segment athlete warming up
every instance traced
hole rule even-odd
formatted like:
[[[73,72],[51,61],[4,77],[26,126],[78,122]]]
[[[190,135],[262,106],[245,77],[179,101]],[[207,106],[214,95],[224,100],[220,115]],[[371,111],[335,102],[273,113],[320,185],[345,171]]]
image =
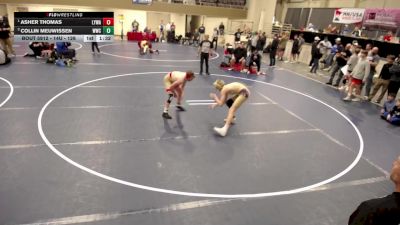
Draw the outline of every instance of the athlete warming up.
[[[177,98],[177,106],[176,104],[177,109],[181,111],[185,111],[185,109],[181,106],[181,102],[186,82],[186,81],[190,81],[194,79],[195,77],[193,72],[192,71],[182,72],[176,71],[175,71],[168,73],[164,78],[164,83],[166,91],[168,95],[168,99],[165,103],[164,110],[162,116],[163,118],[168,119],[172,119],[172,117],[168,114],[168,110],[171,102],[174,97]]]
[[[221,128],[214,127],[215,132],[222,136],[225,137],[230,126],[234,121],[236,111],[248,98],[250,96],[250,92],[248,88],[243,84],[238,82],[234,82],[229,84],[225,84],[223,80],[216,80],[213,85],[221,93],[219,98],[215,93],[211,93],[210,96],[216,103],[211,106],[211,108],[215,108],[217,106],[222,106],[226,103],[229,109],[227,117],[225,120],[225,125]]]

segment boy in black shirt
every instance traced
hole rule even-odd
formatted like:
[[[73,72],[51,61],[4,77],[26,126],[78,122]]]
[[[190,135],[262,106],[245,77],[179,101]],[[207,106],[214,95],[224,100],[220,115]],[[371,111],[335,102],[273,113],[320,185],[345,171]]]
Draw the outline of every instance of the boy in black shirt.
[[[233,51],[233,56],[231,60],[231,66],[233,67],[238,63],[243,64],[243,62],[245,62],[247,54],[247,50],[244,48],[242,44],[238,44],[240,45]]]
[[[333,68],[332,71],[330,79],[326,84],[331,85],[336,74],[336,73],[340,73],[338,75],[338,77],[334,85],[332,86],[337,87],[338,87],[340,82],[344,75],[341,69],[347,64],[347,61],[351,55],[351,52],[347,49],[344,51],[336,53],[336,63]]]
[[[276,56],[277,51],[279,44],[279,40],[277,35],[275,35],[273,40],[270,46],[270,65],[268,66],[275,66]]]
[[[239,28],[236,33],[234,35],[234,39],[235,43],[242,41],[241,40],[241,35],[242,33]]]
[[[387,58],[387,63],[383,66],[378,79],[376,81],[372,92],[369,96],[367,101],[371,101],[374,97],[377,94],[378,90],[382,88],[381,93],[377,100],[376,99],[375,103],[380,103],[385,94],[388,89],[389,83],[390,83],[390,79],[392,75],[389,71],[389,70],[393,65],[395,58],[395,56],[393,55],[388,55]]]

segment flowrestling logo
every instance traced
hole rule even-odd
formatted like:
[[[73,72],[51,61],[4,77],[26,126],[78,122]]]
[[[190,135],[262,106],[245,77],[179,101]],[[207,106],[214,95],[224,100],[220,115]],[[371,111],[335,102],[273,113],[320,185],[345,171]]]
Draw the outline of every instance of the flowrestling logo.
[[[362,22],[364,17],[365,9],[353,8],[340,8],[336,9],[334,14],[333,21],[335,23],[350,24],[354,23],[358,23]]]

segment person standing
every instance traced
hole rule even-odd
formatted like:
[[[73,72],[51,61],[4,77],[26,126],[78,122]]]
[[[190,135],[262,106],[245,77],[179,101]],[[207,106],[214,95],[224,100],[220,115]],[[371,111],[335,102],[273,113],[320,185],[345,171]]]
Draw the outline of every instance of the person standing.
[[[376,66],[378,65],[380,58],[380,57],[378,54],[379,49],[377,47],[373,47],[371,51],[370,50],[370,54],[367,58],[370,64],[370,72],[367,78],[365,85],[365,99],[368,100],[373,83],[373,77],[376,71]]]
[[[304,42],[305,44],[304,34],[302,33],[301,34],[300,33],[298,38],[299,44],[299,46],[298,57],[299,55],[301,53]],[[297,59],[296,63],[297,62],[298,63],[299,61],[298,60],[299,56]]]
[[[209,41],[209,35],[205,35],[204,39],[200,44],[199,48],[200,62],[200,75],[202,75],[203,69],[203,65],[205,61],[206,69],[206,74],[209,75],[210,75],[209,70],[209,55],[211,54],[211,50],[213,46],[213,43]]]
[[[97,51],[99,53],[100,53],[99,46],[98,48],[98,43],[96,42],[91,42],[92,54],[95,54],[95,47]]]
[[[220,35],[224,35],[225,26],[224,25],[222,21],[221,24],[219,26],[219,33]]]
[[[256,49],[261,52],[264,50],[264,47],[266,43],[267,39],[265,32],[263,32],[260,36],[258,40]]]
[[[172,41],[171,38],[171,24],[172,23],[168,22],[165,27],[165,28],[167,32],[167,42],[171,42]]]
[[[320,42],[320,49],[322,56],[320,62],[321,63],[320,68],[323,69],[325,68],[328,63],[327,62],[328,57],[329,57],[331,52],[332,46],[331,42],[329,41],[327,36],[326,36],[323,41]]]
[[[237,43],[241,41],[241,35],[242,33],[239,28],[235,34],[234,32],[234,42]]]
[[[318,36],[316,36],[312,45],[311,51],[312,59],[312,66],[310,72],[316,74],[319,66],[319,61],[322,55],[320,51],[319,43],[320,39]]]
[[[136,20],[136,18],[132,23],[132,31],[134,32],[138,32],[139,30],[139,24]]]
[[[299,52],[299,40],[297,35],[295,35],[293,40],[293,44],[291,52],[291,56],[289,62],[291,63],[295,63],[297,60]]]
[[[278,35],[275,35],[271,44],[270,49],[270,65],[268,65],[272,67],[275,66],[276,59],[276,55],[279,43]]]
[[[390,82],[391,74],[389,71],[389,70],[393,65],[395,58],[395,56],[393,55],[388,55],[387,58],[387,62],[382,68],[379,76],[375,83],[372,93],[369,96],[368,101],[371,101],[375,96],[379,90],[380,89],[382,88],[381,92],[378,98],[378,99],[374,102],[379,104],[384,96],[388,88]]]
[[[345,50],[341,52],[336,53],[336,63],[332,70],[331,74],[330,79],[326,84],[328,85],[332,85],[334,77],[338,72],[338,77],[335,83],[336,84],[333,84],[334,87],[338,87],[340,82],[344,75],[342,71],[342,68],[347,65],[347,61],[348,61],[352,53],[350,52],[351,44],[347,44]]]
[[[159,41],[159,42],[163,42],[161,41],[165,40],[165,36],[164,32],[165,26],[163,20],[161,20],[159,27],[160,36]]]
[[[205,33],[205,28],[203,23],[198,29],[198,31],[200,35],[200,41],[201,43],[204,39]]]
[[[398,58],[397,58],[395,63],[394,64],[389,70],[390,73],[392,74],[390,80],[388,88],[388,93],[394,93],[396,96],[400,88],[400,57]]]
[[[346,101],[360,101],[361,86],[366,80],[370,72],[370,66],[367,60],[367,56],[368,52],[366,50],[362,50],[360,54],[360,60],[357,64],[352,72],[351,76],[352,76],[350,85],[347,96],[342,100]],[[354,88],[356,91],[356,98],[352,99]]]
[[[217,28],[214,28],[212,39],[212,43],[216,52],[217,49],[218,41],[219,32]]]
[[[229,109],[228,114],[225,120],[225,124],[222,128],[214,127],[214,131],[223,137],[227,134],[229,128],[235,119],[235,114],[238,109],[250,96],[250,92],[247,86],[243,83],[235,82],[229,84],[225,84],[224,80],[216,80],[213,85],[220,93],[220,98],[214,93],[210,93],[210,98],[216,102],[210,107],[213,109],[218,106],[223,106],[225,103]]]
[[[288,37],[287,33],[285,32],[283,32],[282,36],[279,41],[278,52],[278,59],[279,61],[283,61],[283,58],[287,43],[289,38]]]
[[[256,50],[257,48],[257,44],[259,39],[259,35],[258,32],[254,32],[251,37],[250,40],[250,45],[251,45],[249,50],[251,51],[249,52],[252,52]]]
[[[7,21],[3,19],[5,18],[1,16],[0,17],[0,47],[2,47],[8,57],[13,57],[15,56],[15,52],[12,45],[12,41],[10,37],[10,31],[11,29]]]

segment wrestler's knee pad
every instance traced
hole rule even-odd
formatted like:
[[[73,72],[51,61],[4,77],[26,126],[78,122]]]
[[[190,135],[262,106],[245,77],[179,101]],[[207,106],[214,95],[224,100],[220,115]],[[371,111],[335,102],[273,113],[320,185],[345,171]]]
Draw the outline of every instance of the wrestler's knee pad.
[[[173,94],[169,94],[169,96],[167,100],[167,103],[170,104],[172,100],[173,96]]]

